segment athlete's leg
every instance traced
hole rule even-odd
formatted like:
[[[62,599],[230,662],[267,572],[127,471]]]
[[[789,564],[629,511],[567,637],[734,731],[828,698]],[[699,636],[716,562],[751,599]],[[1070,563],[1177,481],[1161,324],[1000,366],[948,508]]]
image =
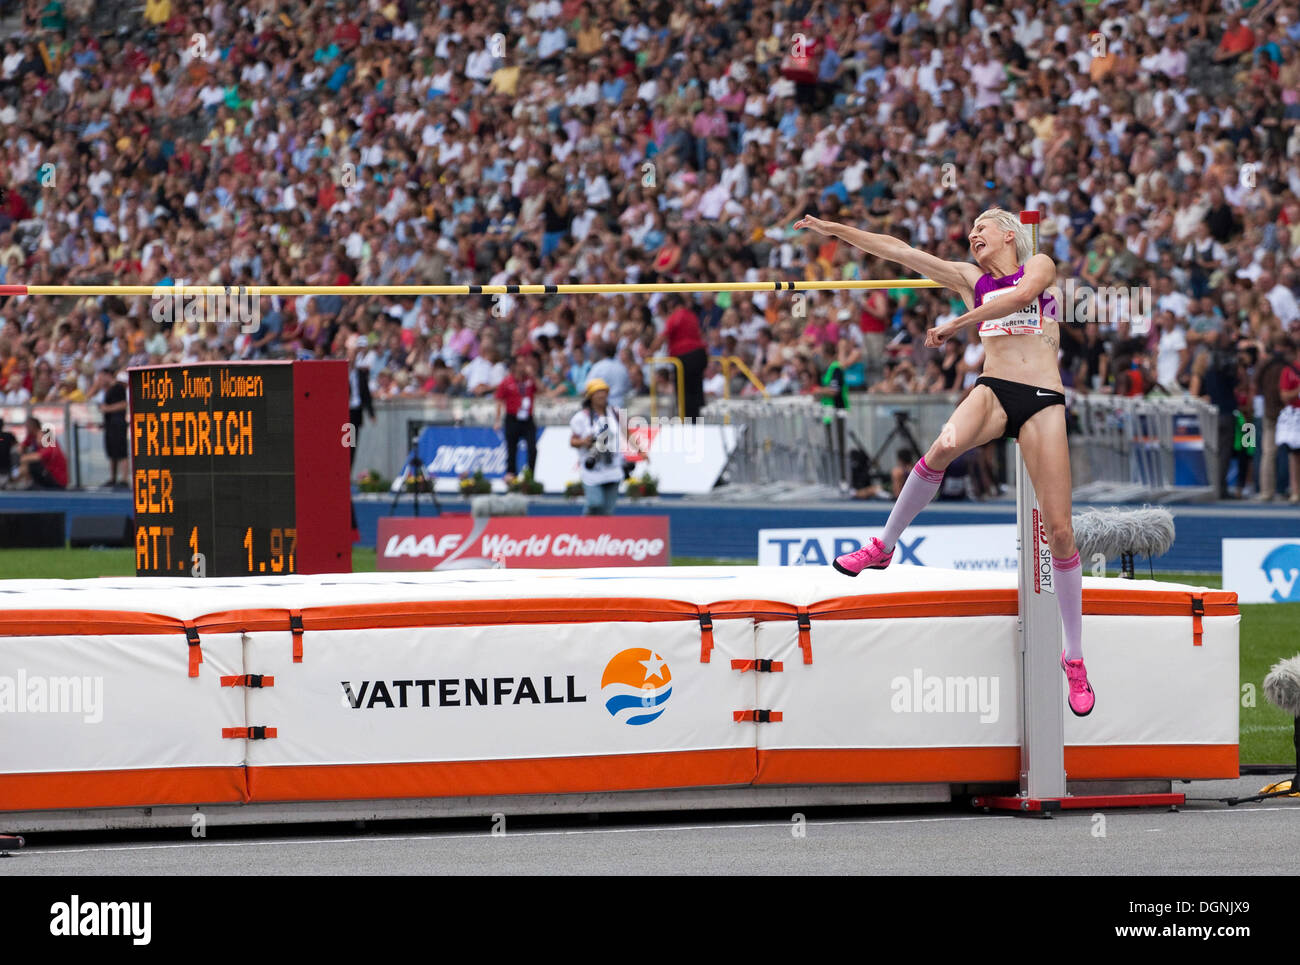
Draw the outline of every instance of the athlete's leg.
[[[944,470],[965,451],[999,437],[1005,429],[1006,415],[992,391],[985,386],[977,385],[959,405],[937,439],[908,475],[880,538],[887,551],[892,550],[903,531],[933,498],[941,485]]]
[[[1072,488],[1065,420],[1065,406],[1053,405],[1039,411],[1026,421],[1019,434],[1020,448],[1041,509],[1049,545],[1055,557],[1065,559],[1078,554],[1072,528]]]
[[[1072,491],[1064,405],[1053,405],[1039,411],[1026,422],[1019,435],[1020,449],[1042,513],[1043,524],[1052,555],[1053,579],[1062,620],[1064,643],[1062,665],[1070,682],[1070,707],[1076,715],[1083,716],[1092,711],[1094,697],[1083,662],[1081,642],[1082,607],[1082,567],[1072,531]]]
[[[1005,430],[1007,416],[992,391],[985,386],[976,386],[960,404],[932,446],[913,468],[903,485],[880,538],[873,538],[859,550],[836,558],[833,565],[841,573],[855,577],[865,569],[883,569],[889,565],[898,537],[933,498],[941,485],[944,471],[957,457],[970,448],[1001,436]]]
[[[958,406],[938,437],[925,454],[924,459],[929,468],[941,472],[965,451],[1001,437],[1006,427],[1006,415],[992,390],[983,385],[977,385]]]

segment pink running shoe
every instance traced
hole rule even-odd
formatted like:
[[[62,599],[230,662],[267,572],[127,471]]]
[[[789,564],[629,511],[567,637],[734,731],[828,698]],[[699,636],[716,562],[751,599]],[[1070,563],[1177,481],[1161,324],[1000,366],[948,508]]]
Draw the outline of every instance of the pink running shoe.
[[[884,569],[891,563],[894,551],[886,553],[882,541],[873,537],[865,546],[854,552],[840,556],[833,561],[834,568],[841,573],[850,576],[857,576],[865,569]]]
[[[1063,650],[1061,658],[1061,665],[1068,679],[1069,685],[1068,703],[1072,712],[1079,717],[1085,717],[1092,712],[1095,702],[1095,695],[1093,689],[1088,681],[1087,672],[1082,659],[1067,661]]]

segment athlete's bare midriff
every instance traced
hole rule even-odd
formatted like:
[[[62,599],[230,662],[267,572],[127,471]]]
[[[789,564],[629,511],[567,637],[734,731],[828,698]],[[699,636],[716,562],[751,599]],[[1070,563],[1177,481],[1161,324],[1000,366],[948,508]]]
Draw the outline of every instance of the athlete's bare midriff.
[[[1060,376],[1058,363],[1059,323],[1049,318],[1044,320],[1042,334],[1001,334],[994,336],[980,336],[985,357],[982,375],[1063,392],[1064,388]]]

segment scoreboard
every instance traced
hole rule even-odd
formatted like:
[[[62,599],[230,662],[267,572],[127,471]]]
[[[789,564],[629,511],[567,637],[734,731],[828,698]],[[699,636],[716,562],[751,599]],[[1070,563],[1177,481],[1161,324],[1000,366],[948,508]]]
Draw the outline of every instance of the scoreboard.
[[[298,573],[351,572],[351,543],[347,369],[344,361],[206,363],[138,368],[129,370],[130,429],[136,536],[136,571],[138,576],[270,576]]]

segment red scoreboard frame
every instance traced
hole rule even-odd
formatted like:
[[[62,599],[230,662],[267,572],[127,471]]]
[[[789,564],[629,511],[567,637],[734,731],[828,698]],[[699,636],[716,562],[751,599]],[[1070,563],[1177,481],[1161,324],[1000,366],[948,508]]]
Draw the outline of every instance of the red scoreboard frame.
[[[136,530],[136,569],[139,576],[267,576],[351,571],[350,466],[347,431],[349,420],[347,362],[336,360],[201,363],[134,368],[129,371],[130,434]]]

